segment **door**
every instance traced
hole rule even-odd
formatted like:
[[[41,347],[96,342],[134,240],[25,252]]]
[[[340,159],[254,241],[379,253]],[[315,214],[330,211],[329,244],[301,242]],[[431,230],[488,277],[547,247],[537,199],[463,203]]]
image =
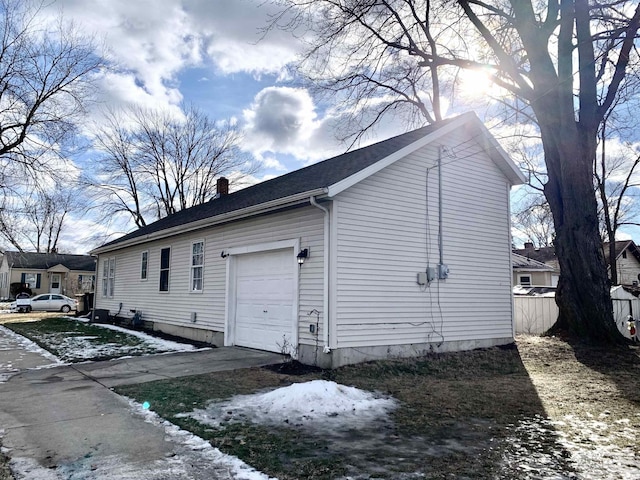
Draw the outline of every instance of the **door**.
[[[58,294],[61,293],[61,275],[59,274],[51,274],[51,279],[50,292]]]
[[[294,309],[294,297],[296,289],[296,263],[293,248],[272,251],[238,255],[236,259],[235,278],[235,301],[234,344],[247,347],[276,352],[295,353],[296,337],[294,333],[297,324]]]

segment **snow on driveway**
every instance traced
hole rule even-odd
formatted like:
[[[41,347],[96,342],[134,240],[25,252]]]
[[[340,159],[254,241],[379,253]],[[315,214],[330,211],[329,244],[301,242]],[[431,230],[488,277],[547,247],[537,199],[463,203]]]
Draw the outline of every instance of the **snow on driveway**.
[[[12,458],[9,463],[16,480],[28,479],[49,480],[170,480],[278,480],[256,470],[236,457],[225,454],[201,438],[166,421],[136,402],[129,400],[134,415],[143,417],[145,421],[165,430],[166,441],[174,445],[172,454],[151,463],[139,463],[127,458],[123,455],[112,455],[105,457],[95,457],[88,455],[73,462],[60,465],[54,469],[42,467],[32,459],[24,458]]]
[[[67,480],[95,479],[106,480],[195,480],[199,479],[236,480],[276,480],[251,467],[236,457],[225,454],[205,440],[161,418],[145,405],[129,400],[130,407],[134,415],[143,417],[145,421],[163,429],[167,441],[172,443],[173,454],[150,463],[139,464],[123,456],[115,455],[104,457],[87,456],[53,469],[40,466],[32,458],[11,458],[10,465],[16,479]],[[359,424],[386,417],[389,412],[397,406],[397,402],[392,398],[327,381],[316,380],[308,382],[295,384],[265,393],[237,396],[224,403],[213,403],[205,410],[195,411],[190,414],[201,421],[217,423],[218,412],[226,413],[232,410],[239,418],[248,418],[261,423],[289,421],[293,424],[300,423],[319,429],[330,429],[351,428]]]
[[[20,371],[23,359],[29,354],[35,354],[40,356],[43,360],[41,365],[34,368],[47,368],[62,365],[64,364],[54,355],[40,347],[30,340],[0,325],[0,353],[5,353],[0,355],[0,384],[5,382],[12,376]]]

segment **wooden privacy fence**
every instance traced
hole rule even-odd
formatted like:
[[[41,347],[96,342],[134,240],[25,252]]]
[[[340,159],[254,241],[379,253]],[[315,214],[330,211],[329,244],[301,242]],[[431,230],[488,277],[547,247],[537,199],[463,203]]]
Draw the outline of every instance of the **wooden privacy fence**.
[[[514,318],[516,334],[541,334],[548,330],[557,321],[558,309],[554,297],[528,296],[514,296]],[[640,299],[612,299],[614,318],[619,329],[623,335],[630,337],[627,328],[627,316],[632,314],[634,318],[640,319]]]

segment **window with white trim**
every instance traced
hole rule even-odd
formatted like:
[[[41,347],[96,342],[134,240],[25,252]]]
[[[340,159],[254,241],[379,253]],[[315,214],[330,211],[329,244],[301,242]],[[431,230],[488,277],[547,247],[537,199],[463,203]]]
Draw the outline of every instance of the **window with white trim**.
[[[532,285],[531,280],[531,276],[529,275],[520,275],[519,278],[519,284],[522,286],[530,286]]]
[[[201,292],[203,289],[203,279],[204,257],[204,241],[200,241],[192,243],[191,254],[191,292]]]
[[[161,249],[160,262],[160,272],[159,291],[164,292],[169,292],[170,257],[170,247]]]
[[[115,258],[114,257],[103,260],[102,277],[102,293],[103,297],[113,297],[114,292],[115,276]]]
[[[28,285],[28,288],[34,289],[39,287],[37,284],[37,274],[35,273],[25,273],[24,278],[24,283]]]
[[[78,290],[81,292],[89,292],[93,291],[94,287],[95,277],[94,275],[78,275]]]
[[[142,280],[146,280],[147,278],[148,266],[148,251],[143,251],[141,255],[141,262],[140,279]]]

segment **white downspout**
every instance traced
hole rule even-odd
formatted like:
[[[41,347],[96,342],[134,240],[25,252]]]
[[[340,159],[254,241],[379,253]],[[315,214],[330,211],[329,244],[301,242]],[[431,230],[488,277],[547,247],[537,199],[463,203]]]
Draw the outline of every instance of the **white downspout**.
[[[329,286],[330,250],[330,217],[329,210],[325,207],[318,204],[314,196],[310,196],[310,204],[324,212],[324,265],[323,272],[324,276],[323,295],[323,335],[323,353],[330,353],[329,342]]]

